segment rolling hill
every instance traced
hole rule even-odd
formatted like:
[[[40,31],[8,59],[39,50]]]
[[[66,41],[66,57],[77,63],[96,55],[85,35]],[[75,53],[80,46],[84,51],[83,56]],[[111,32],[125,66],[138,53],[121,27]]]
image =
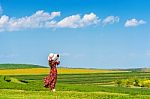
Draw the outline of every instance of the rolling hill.
[[[0,69],[19,69],[32,68],[45,68],[47,67],[37,65],[27,64],[0,64]]]

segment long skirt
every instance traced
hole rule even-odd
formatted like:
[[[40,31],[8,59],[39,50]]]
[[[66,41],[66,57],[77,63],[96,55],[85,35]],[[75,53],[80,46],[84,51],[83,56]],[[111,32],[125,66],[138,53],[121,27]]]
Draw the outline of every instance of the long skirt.
[[[57,74],[54,73],[53,75],[52,73],[50,74],[44,78],[44,87],[49,88],[51,89],[49,90],[55,89],[55,87],[57,79]]]

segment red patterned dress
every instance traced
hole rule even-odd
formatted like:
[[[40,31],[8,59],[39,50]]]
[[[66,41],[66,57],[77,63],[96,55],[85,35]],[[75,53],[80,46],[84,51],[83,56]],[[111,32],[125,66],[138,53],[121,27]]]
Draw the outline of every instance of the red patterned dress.
[[[60,62],[54,61],[49,61],[49,65],[51,69],[50,72],[50,74],[44,78],[44,87],[49,88],[50,88],[50,90],[56,89],[55,88],[55,87],[57,80],[57,70],[56,66],[60,64]]]

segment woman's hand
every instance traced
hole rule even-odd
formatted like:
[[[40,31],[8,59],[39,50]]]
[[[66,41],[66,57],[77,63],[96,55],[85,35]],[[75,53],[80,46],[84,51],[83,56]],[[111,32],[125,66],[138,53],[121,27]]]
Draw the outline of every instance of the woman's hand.
[[[61,64],[60,63],[60,61],[57,61],[57,65]]]

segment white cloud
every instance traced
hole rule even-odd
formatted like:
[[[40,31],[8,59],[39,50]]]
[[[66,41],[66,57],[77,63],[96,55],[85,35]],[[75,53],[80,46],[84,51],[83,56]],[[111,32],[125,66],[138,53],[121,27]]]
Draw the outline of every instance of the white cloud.
[[[64,27],[75,28],[79,27],[80,23],[81,20],[80,15],[73,15],[68,17],[67,17],[62,20],[58,22],[56,27]]]
[[[131,20],[127,20],[125,23],[125,27],[134,27],[139,25],[146,24],[146,21],[142,20],[139,20],[139,21],[135,19],[129,19]]]
[[[117,16],[109,16],[105,18],[102,23],[104,24],[102,25],[112,24],[120,22],[119,21],[119,17]]]
[[[93,13],[89,13],[91,14],[85,14],[81,19],[81,16],[79,14],[70,16],[65,18],[57,23],[57,27],[60,27],[65,28],[63,27],[68,28],[78,28],[90,25],[95,24],[96,24],[101,20]]]
[[[7,27],[9,23],[9,17],[4,15],[0,17],[0,31],[4,31]]]
[[[81,22],[83,26],[86,25],[96,24],[101,21],[100,20],[94,13],[89,13],[91,14],[85,14],[82,19]]]
[[[100,21],[99,19],[94,13],[86,14],[81,18],[81,16],[79,14],[70,16],[63,19],[59,21],[55,21],[54,18],[59,16],[62,14],[59,12],[54,12],[48,13],[43,11],[43,10],[39,10],[41,11],[38,11],[32,15],[31,16],[27,16],[19,18],[10,18],[9,16],[3,15],[0,17],[0,29],[1,33],[3,31],[16,31],[25,29],[42,28],[78,28],[94,24],[96,24]]]
[[[42,11],[44,10],[39,10],[41,11],[38,11],[34,14],[30,16],[27,17],[27,16],[21,18],[15,19],[17,18],[9,18],[8,16],[4,15],[0,17],[0,31],[14,31],[24,29],[37,28],[41,28],[45,27],[45,22],[49,21],[53,19],[58,16],[60,16],[60,12],[55,12],[49,13]]]

